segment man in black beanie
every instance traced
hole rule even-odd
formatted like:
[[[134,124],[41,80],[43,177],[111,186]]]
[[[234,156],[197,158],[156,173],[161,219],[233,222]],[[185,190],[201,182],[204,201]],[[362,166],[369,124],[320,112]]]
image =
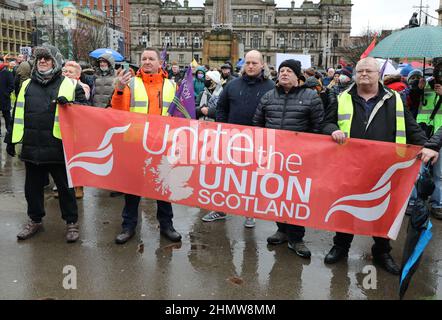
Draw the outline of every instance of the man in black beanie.
[[[282,62],[279,67],[278,86],[274,89],[266,93],[261,99],[253,119],[253,125],[261,127],[301,132],[320,133],[322,129],[322,123],[324,114],[322,102],[316,91],[308,88],[304,85],[300,86],[298,80],[301,74],[301,64],[299,61],[290,59]],[[276,233],[271,236],[267,239],[268,244],[273,245],[281,244],[288,241],[288,248],[292,250],[299,256],[303,258],[310,258],[311,254],[303,241],[305,230],[304,226],[299,226],[277,222],[278,229]]]

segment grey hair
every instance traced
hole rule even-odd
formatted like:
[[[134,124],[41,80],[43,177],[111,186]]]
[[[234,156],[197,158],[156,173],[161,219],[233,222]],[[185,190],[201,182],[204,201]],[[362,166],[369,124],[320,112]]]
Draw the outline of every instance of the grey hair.
[[[357,69],[358,66],[363,63],[370,62],[374,62],[375,65],[378,71],[380,72],[381,68],[379,61],[372,57],[367,57],[365,58],[360,60],[356,65],[355,69]]]

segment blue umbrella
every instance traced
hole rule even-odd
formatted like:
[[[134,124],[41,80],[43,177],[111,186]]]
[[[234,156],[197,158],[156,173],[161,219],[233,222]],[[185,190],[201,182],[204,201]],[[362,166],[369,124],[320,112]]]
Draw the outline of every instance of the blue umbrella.
[[[89,56],[93,58],[98,59],[101,55],[106,54],[111,54],[115,60],[115,62],[120,62],[124,61],[124,57],[118,52],[112,49],[108,48],[99,48],[89,53]]]
[[[429,166],[423,167],[423,169],[416,183],[417,198],[411,214],[407,231],[407,236],[404,247],[400,281],[399,296],[402,300],[407,290],[413,275],[417,270],[425,248],[428,244],[432,237],[432,225],[430,219],[430,212],[426,204],[427,199],[433,192],[435,187],[434,185]]]

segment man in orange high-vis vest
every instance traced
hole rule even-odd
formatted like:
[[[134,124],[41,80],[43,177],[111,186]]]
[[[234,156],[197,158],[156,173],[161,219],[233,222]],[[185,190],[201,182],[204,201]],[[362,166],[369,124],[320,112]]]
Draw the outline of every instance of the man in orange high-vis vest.
[[[168,108],[175,95],[176,87],[167,77],[167,75],[160,67],[162,63],[159,52],[155,49],[148,48],[143,51],[141,56],[140,69],[134,78],[130,72],[123,70],[118,71],[114,94],[111,104],[114,109],[147,114],[168,116]],[[125,194],[125,205],[122,212],[122,231],[117,236],[115,240],[116,244],[124,244],[135,235],[135,230],[138,220],[138,211],[139,203],[141,198],[135,195]],[[157,200],[157,216],[160,226],[160,233],[173,242],[179,242],[182,236],[173,228],[173,216],[172,205],[168,202]]]

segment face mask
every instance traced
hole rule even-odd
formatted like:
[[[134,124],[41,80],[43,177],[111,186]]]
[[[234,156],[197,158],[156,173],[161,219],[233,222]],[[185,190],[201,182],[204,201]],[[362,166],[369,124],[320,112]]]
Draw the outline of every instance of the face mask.
[[[339,81],[341,84],[345,84],[349,82],[350,80],[350,78],[344,75],[340,75],[339,77]]]
[[[205,76],[201,73],[198,73],[197,76],[198,79],[201,79]]]
[[[44,72],[38,71],[41,75],[46,76],[52,73],[53,72],[53,68],[50,69]]]
[[[205,80],[204,84],[206,85],[204,86],[208,88],[211,87],[212,84],[212,80]]]
[[[100,67],[100,70],[104,72],[108,71],[110,69],[107,67]]]

